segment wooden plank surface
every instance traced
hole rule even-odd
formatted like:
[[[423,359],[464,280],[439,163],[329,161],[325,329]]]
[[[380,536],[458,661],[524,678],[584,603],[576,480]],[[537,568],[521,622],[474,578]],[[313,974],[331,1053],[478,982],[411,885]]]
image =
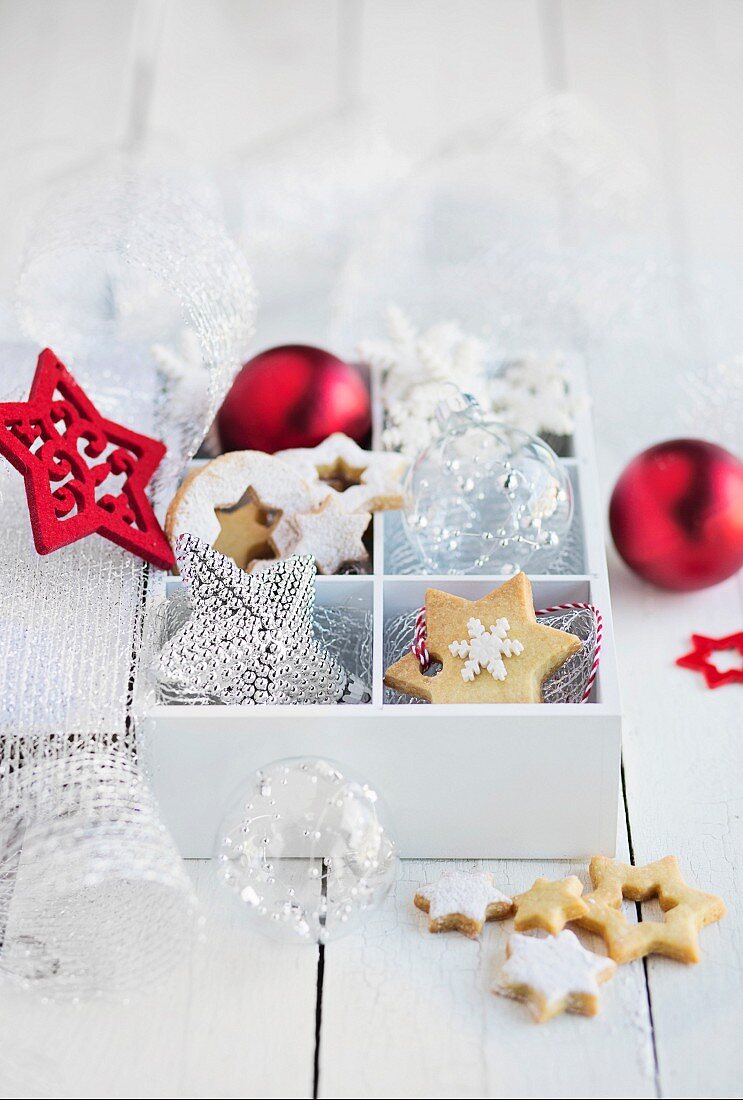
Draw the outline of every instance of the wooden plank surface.
[[[591,363],[605,493],[622,464],[642,443],[679,432],[683,419],[676,378],[683,366],[743,351],[743,313],[736,308],[743,251],[740,186],[743,163],[743,6],[734,0],[465,0],[455,5],[438,0],[334,0],[152,4],[148,12],[130,0],[4,0],[0,5],[0,91],[7,108],[0,120],[0,192],[6,213],[0,259],[0,294],[10,293],[26,201],[35,185],[135,138],[208,166],[247,155],[255,142],[281,137],[361,102],[407,154],[424,155],[470,124],[511,115],[546,92],[573,91],[648,169],[655,220],[642,241],[674,259],[665,323],[677,342],[658,338],[645,363],[640,348],[613,347],[614,359]],[[603,1014],[596,1020],[563,1019],[536,1029],[520,1006],[488,993],[507,933],[497,924],[475,945],[455,936],[429,937],[410,901],[416,883],[437,877],[440,863],[407,863],[394,893],[361,937],[331,945],[324,951],[318,1081],[314,1079],[318,956],[264,941],[221,903],[207,865],[192,868],[208,922],[163,990],[132,1002],[64,1007],[0,986],[4,1052],[0,1096],[311,1096],[316,1085],[320,1096],[734,1096],[740,1091],[743,927],[738,884],[743,857],[739,699],[734,688],[709,693],[692,673],[673,667],[692,631],[723,633],[743,625],[742,579],[690,597],[669,596],[640,585],[614,557],[611,563],[616,638],[626,716],[625,769],[631,852],[638,863],[675,851],[692,883],[722,893],[729,905],[728,918],[701,934],[703,962],[693,969],[659,959],[624,967],[603,992]],[[567,874],[567,865],[491,864],[502,887],[518,891],[540,873]],[[700,298],[698,270],[704,269],[716,292]]]
[[[67,1001],[43,1003],[37,993],[3,985],[0,989],[0,1024],[7,1043],[7,1059],[0,1070],[0,1095],[22,1097],[233,1097],[256,1096],[305,1097],[312,1094],[315,1030],[317,947],[288,948],[257,935],[220,885],[209,861],[188,861],[200,907],[200,917],[180,965],[163,984],[144,994],[71,1003]]]
[[[614,979],[602,989],[602,1014],[593,1021],[565,1015],[544,1028],[533,1025],[524,1006],[490,992],[502,961],[512,921],[490,923],[476,942],[457,934],[430,935],[423,915],[413,907],[412,898],[419,884],[435,881],[448,864],[440,861],[406,861],[395,889],[380,913],[371,919],[361,936],[325,948],[319,1086],[320,1097],[494,1097],[531,1096],[572,1097],[580,1093],[598,1097],[655,1096],[654,1052],[642,962],[620,968]],[[585,863],[505,861],[462,863],[457,866],[492,869],[499,888],[510,895],[528,888],[537,876],[558,877],[576,873],[586,881]],[[621,821],[622,849],[627,855],[626,830]],[[596,945],[595,937],[585,936],[586,945]]]

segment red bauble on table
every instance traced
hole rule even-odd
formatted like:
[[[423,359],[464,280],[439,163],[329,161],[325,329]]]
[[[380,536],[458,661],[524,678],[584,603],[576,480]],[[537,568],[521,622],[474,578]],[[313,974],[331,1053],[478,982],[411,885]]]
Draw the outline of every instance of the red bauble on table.
[[[322,349],[303,345],[288,345],[267,350],[246,363],[238,375],[218,414],[217,422],[222,447],[225,451],[251,449],[273,452],[284,449],[314,447],[333,432],[342,432],[359,442],[369,433],[371,421],[370,404],[368,389],[358,370]]]
[[[719,583],[743,566],[743,463],[724,448],[700,440],[678,439],[656,445],[641,453],[630,463],[618,480],[611,498],[609,516],[612,535],[618,551],[627,564],[641,577],[661,587],[676,590],[695,590]]]

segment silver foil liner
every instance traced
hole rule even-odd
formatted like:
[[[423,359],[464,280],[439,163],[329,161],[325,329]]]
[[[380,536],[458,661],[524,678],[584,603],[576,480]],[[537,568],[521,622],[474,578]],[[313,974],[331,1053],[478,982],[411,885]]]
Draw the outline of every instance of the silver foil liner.
[[[371,696],[372,668],[372,616],[370,611],[356,605],[328,607],[315,605],[312,616],[312,630],[315,643],[345,669],[349,683],[344,696],[338,701],[344,704],[368,702]],[[153,701],[164,704],[189,704],[198,705],[221,704],[223,700],[200,689],[199,684],[188,681],[188,674],[179,684],[163,676],[160,655],[167,642],[178,634],[191,617],[191,607],[187,593],[183,588],[179,588],[158,604],[151,613],[145,633],[146,650],[145,655],[148,689]]]

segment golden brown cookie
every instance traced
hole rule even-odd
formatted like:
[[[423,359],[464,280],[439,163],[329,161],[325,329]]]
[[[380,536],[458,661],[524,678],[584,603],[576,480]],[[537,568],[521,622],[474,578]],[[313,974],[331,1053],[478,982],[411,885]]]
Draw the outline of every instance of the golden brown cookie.
[[[429,915],[428,932],[458,931],[470,938],[476,938],[480,933],[486,921],[503,920],[513,913],[513,901],[495,888],[492,875],[488,872],[467,872],[454,870],[445,872],[436,884],[423,886],[414,897],[415,906]]]
[[[601,856],[591,859],[590,874],[594,890],[583,897],[588,911],[576,921],[579,925],[602,936],[607,944],[609,955],[618,963],[623,964],[652,953],[661,954],[685,963],[699,962],[698,931],[707,924],[720,920],[725,915],[726,907],[721,898],[692,888],[684,882],[676,857],[670,856],[641,867],[635,867]],[[656,897],[665,915],[663,921],[643,921],[632,925],[621,910],[622,898],[640,902]]]
[[[566,930],[557,935],[544,938],[515,934],[510,937],[506,949],[507,960],[494,987],[494,992],[527,1002],[536,1022],[544,1022],[565,1011],[592,1016],[599,1011],[599,985],[610,979],[616,971],[616,965],[612,960],[589,951],[581,945],[574,933]]]
[[[370,512],[402,508],[404,501],[400,480],[407,467],[407,461],[400,453],[365,450],[344,433],[334,433],[313,449],[297,449],[278,452],[277,456],[297,470],[308,481],[320,478],[332,487],[347,511]]]
[[[273,517],[271,511],[263,506],[252,489],[248,489],[242,501],[232,507],[214,509],[220,525],[220,532],[214,544],[214,549],[232,559],[241,568],[247,571],[255,560],[276,560],[276,550],[271,541],[271,534],[279,520]]]
[[[587,907],[581,896],[583,891],[583,885],[577,877],[570,876],[562,880],[554,881],[539,877],[529,890],[513,898],[516,911],[514,927],[518,933],[534,929],[541,929],[553,935],[558,935],[569,921],[581,916],[587,912]]]
[[[525,574],[518,574],[480,600],[469,600],[432,588],[426,592],[427,647],[432,660],[441,662],[443,668],[435,675],[424,675],[416,656],[409,652],[386,670],[384,683],[392,689],[435,703],[542,703],[542,683],[582,646],[576,635],[538,624],[534,609],[531,585]]]

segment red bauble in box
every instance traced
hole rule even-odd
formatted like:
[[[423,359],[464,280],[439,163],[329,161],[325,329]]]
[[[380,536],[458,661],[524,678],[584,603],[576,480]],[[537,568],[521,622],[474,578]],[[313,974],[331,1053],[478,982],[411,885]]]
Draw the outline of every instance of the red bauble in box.
[[[267,350],[246,363],[239,373],[218,414],[217,421],[222,447],[224,451],[251,449],[273,452],[284,449],[314,447],[333,432],[342,432],[360,443],[368,435],[371,423],[370,403],[368,389],[358,370],[322,349],[303,345],[288,345]]]
[[[611,499],[609,516],[612,535],[618,551],[627,564],[643,578],[661,587],[678,590],[696,590],[721,582],[743,566],[743,463],[728,451],[711,443],[690,439],[678,439],[656,445],[638,455],[627,467],[617,482]]]

